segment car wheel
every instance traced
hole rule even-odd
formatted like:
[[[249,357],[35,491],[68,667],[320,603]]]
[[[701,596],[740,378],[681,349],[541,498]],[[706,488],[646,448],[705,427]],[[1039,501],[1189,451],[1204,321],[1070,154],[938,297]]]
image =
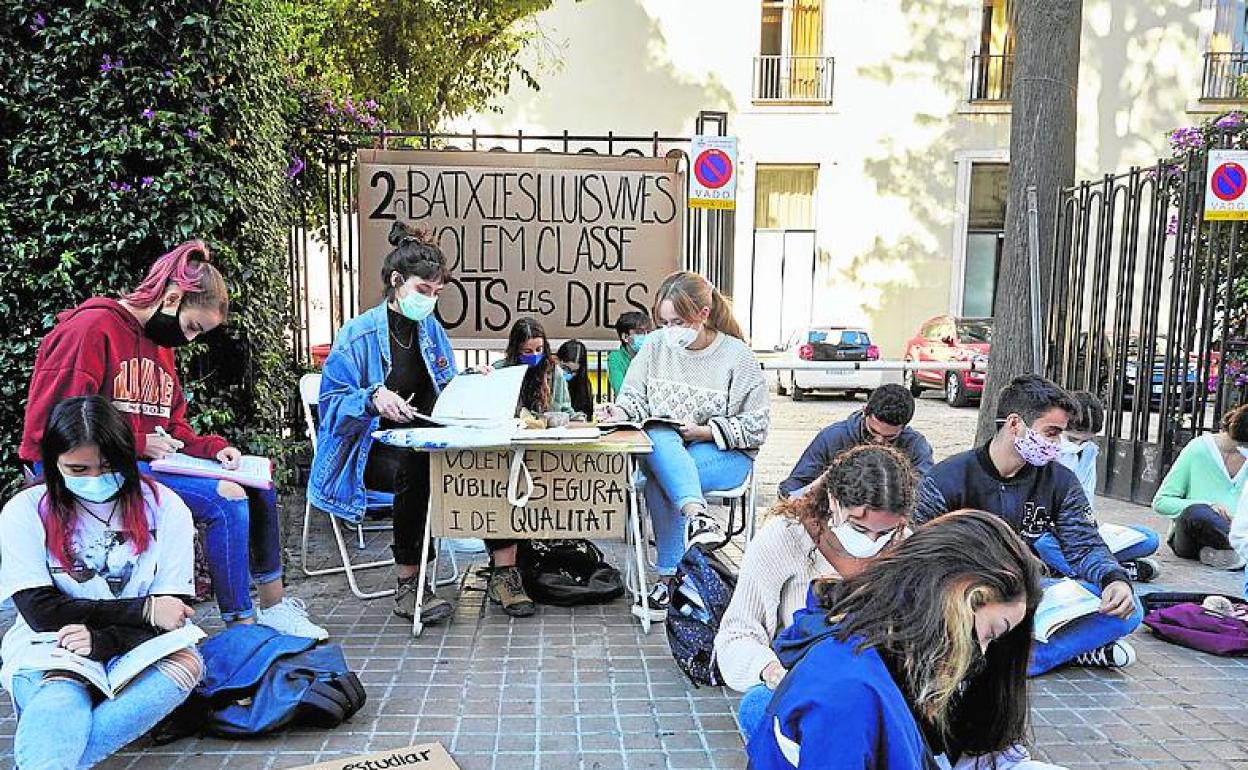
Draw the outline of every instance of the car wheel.
[[[778,396],[784,396],[788,395],[788,389],[785,385],[783,381],[783,375],[782,373],[777,376],[777,386],[776,391]]]
[[[916,399],[921,396],[923,389],[919,384],[914,369],[907,369],[903,371],[903,386],[907,388]],[[911,363],[911,359],[906,359],[906,363]]]
[[[968,405],[970,401],[969,396],[962,385],[961,379],[957,372],[947,372],[945,380],[945,389],[946,401],[950,406],[957,407],[962,407]]]

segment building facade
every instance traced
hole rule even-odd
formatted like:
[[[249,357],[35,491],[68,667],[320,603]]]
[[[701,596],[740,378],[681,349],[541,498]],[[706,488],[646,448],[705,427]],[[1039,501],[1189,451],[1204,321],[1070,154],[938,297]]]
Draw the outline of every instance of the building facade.
[[[886,358],[900,357],[904,342],[927,317],[940,314],[991,316],[1005,220],[1014,39],[1011,0],[560,0],[538,18],[534,52],[546,65],[538,92],[519,84],[498,104],[500,111],[467,117],[456,127],[500,131],[688,135],[700,110],[725,110],[740,147],[733,300],[756,349],[770,349],[806,323],[852,322],[871,329]],[[1077,175],[1082,178],[1153,162],[1168,152],[1168,132],[1243,105],[1237,77],[1248,70],[1245,37],[1246,0],[1085,0],[1081,41]]]

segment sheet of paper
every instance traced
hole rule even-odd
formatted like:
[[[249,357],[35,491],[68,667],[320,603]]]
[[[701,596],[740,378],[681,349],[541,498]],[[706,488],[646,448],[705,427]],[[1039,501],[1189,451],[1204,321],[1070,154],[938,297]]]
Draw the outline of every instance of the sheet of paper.
[[[439,396],[430,416],[432,422],[450,425],[497,424],[506,423],[515,419],[522,383],[528,366],[515,366],[495,370],[488,374],[461,374],[452,379]]]

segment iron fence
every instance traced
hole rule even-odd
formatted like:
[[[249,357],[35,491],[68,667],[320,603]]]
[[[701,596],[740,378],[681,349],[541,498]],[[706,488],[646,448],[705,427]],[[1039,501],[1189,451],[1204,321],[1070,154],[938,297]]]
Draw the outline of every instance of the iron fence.
[[[1009,101],[1011,97],[1014,58],[1013,54],[976,54],[972,56],[971,64],[969,101]]]
[[[754,102],[773,102],[831,104],[833,97],[834,73],[834,58],[822,56],[800,56],[765,55],[755,57],[752,94]]]
[[[1235,294],[1236,254],[1244,225],[1238,222],[1202,222],[1205,154],[1201,153],[1081,184],[1060,193],[1053,264],[1052,294],[1047,316],[1047,374],[1070,389],[1096,392],[1106,403],[1106,421],[1098,480],[1103,494],[1148,505],[1181,446],[1198,434],[1217,430],[1223,412],[1243,396],[1234,382],[1238,365],[1227,358],[1243,350],[1246,323]]]
[[[1205,52],[1204,57],[1204,64],[1201,93],[1201,99],[1209,101],[1233,101],[1245,99],[1248,95],[1244,87],[1243,78],[1248,72],[1248,52],[1244,51],[1234,52]]]

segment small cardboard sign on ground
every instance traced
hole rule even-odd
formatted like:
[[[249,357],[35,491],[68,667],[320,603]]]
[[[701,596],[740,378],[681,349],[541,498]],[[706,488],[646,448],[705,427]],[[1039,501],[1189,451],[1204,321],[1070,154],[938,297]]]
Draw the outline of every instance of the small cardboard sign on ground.
[[[389,770],[393,768],[415,768],[419,770],[461,770],[450,755],[440,743],[432,743],[411,746],[372,754],[341,758],[312,765],[301,766],[290,770]]]
[[[525,462],[532,477],[532,493],[524,507],[511,506],[507,498],[508,481],[512,450],[469,450],[438,452],[430,456],[432,535],[455,538],[545,539],[571,538],[614,539],[624,538],[628,498],[628,455],[621,453],[583,452],[534,448],[525,450]]]

